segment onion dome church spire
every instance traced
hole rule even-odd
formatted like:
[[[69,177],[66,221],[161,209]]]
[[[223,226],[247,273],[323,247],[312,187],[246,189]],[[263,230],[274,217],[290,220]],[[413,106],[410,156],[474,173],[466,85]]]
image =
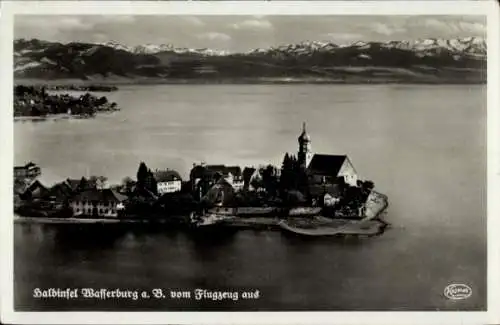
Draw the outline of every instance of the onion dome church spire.
[[[305,169],[309,164],[312,159],[313,153],[312,155],[311,146],[311,139],[306,130],[306,124],[307,123],[303,122],[303,129],[301,134],[298,138],[299,146],[298,157],[298,161],[301,167]]]
[[[310,137],[307,133],[306,128],[306,124],[304,121],[303,124],[302,132],[298,139],[299,141],[299,145],[302,142],[309,142],[311,141]]]

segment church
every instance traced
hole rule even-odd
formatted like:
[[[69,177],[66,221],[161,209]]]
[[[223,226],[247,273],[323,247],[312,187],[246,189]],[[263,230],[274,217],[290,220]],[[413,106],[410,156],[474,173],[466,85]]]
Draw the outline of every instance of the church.
[[[311,139],[306,130],[306,125],[304,122],[302,132],[298,138],[299,147],[297,159],[299,164],[307,173],[309,177],[310,184],[333,184],[337,182],[339,177],[343,178],[346,184],[353,186],[357,186],[358,176],[350,160],[347,155],[338,155],[316,154],[311,151]]]

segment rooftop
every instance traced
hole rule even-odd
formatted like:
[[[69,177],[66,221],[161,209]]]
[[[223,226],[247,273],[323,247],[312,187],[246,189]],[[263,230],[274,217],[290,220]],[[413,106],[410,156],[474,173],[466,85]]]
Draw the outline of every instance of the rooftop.
[[[334,155],[318,154],[314,154],[312,159],[307,169],[313,172],[324,175],[337,176],[343,164],[347,157],[346,155]]]
[[[105,189],[99,190],[95,189],[91,189],[83,192],[75,196],[74,201],[88,201],[111,202],[121,202],[126,200],[127,196],[120,194],[115,191],[111,189]]]
[[[161,171],[157,171],[154,173],[154,177],[157,182],[168,182],[178,180],[182,180],[182,179],[179,173],[173,170],[163,170]]]
[[[236,177],[242,177],[242,169],[238,166],[213,165],[195,165],[191,171],[191,178],[201,178],[204,176],[210,176],[218,173],[223,176],[229,175],[229,173]]]
[[[69,179],[71,178],[66,179],[66,182],[73,191],[77,190],[79,186],[87,181],[85,177],[80,178],[82,179]]]

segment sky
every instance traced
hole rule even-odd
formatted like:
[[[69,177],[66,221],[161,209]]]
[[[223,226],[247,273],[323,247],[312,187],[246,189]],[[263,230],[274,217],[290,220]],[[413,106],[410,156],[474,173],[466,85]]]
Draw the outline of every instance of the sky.
[[[14,38],[36,38],[49,41],[68,42],[75,41],[97,43],[113,41],[129,46],[144,44],[171,44],[177,47],[200,48],[210,48],[234,52],[238,52],[310,40],[329,41],[339,44],[351,43],[357,41],[415,40],[421,38],[449,38],[475,36],[486,36],[486,17],[482,16],[339,16],[332,15],[324,16],[286,16],[282,15],[270,16],[205,16],[165,15],[134,16],[120,15],[52,15],[48,16],[34,15],[16,15],[14,21]]]

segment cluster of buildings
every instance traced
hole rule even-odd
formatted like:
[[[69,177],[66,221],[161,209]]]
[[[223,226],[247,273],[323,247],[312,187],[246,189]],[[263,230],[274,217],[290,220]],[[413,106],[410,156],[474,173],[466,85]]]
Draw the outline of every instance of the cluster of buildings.
[[[82,215],[89,215],[99,217],[117,217],[125,208],[129,192],[125,191],[119,187],[110,187],[100,182],[99,178],[89,179],[68,179],[47,188],[36,179],[41,175],[41,169],[35,164],[30,162],[24,166],[14,167],[15,189],[17,196],[23,200],[42,200],[59,207],[65,205],[70,208],[75,216]],[[183,181],[179,173],[169,169],[164,170],[148,171],[148,177],[153,177],[156,188],[154,198],[168,194],[188,191],[196,200],[207,199],[220,206],[231,200],[238,191],[263,191],[261,170],[251,167],[247,167],[242,170],[239,166],[213,165],[202,164],[194,164],[187,181]],[[302,132],[298,138],[297,164],[307,176],[308,193],[313,198],[313,202],[321,202],[326,205],[336,203],[340,194],[339,184],[354,186],[358,186],[358,176],[349,158],[345,155],[338,155],[316,154],[311,151],[311,140],[304,123]],[[274,169],[273,174],[275,178],[280,178],[280,169]]]
[[[311,143],[311,138],[307,132],[305,122],[298,138],[297,164],[307,177],[308,194],[312,197],[313,202],[329,205],[337,203],[341,193],[342,183],[349,186],[358,186],[358,175],[347,155],[313,154]],[[262,179],[261,170],[251,167],[247,167],[242,171],[239,166],[211,165],[200,164],[193,166],[190,175],[191,189],[198,199],[209,197],[219,205],[223,205],[225,201],[230,201],[234,194],[244,189],[250,191],[264,191],[257,181]],[[276,169],[273,174],[276,178],[280,178],[280,170]],[[213,198],[218,194],[219,198]]]
[[[251,185],[253,180],[260,177],[259,170],[252,167],[247,167],[242,171],[239,166],[211,165],[202,163],[198,165],[194,164],[191,170],[189,183],[191,187],[191,191],[198,200],[205,198],[217,205],[223,205],[228,202],[230,202],[236,193],[243,190],[257,190]]]
[[[124,203],[128,197],[120,193],[117,189],[106,188],[97,180],[84,178],[78,179],[67,179],[50,187],[45,187],[37,178],[31,179],[18,177],[14,183],[15,205],[21,205],[23,201],[37,203],[47,211],[60,211],[66,208],[71,210],[73,216],[85,215],[96,217],[118,217],[120,213],[125,208]]]

